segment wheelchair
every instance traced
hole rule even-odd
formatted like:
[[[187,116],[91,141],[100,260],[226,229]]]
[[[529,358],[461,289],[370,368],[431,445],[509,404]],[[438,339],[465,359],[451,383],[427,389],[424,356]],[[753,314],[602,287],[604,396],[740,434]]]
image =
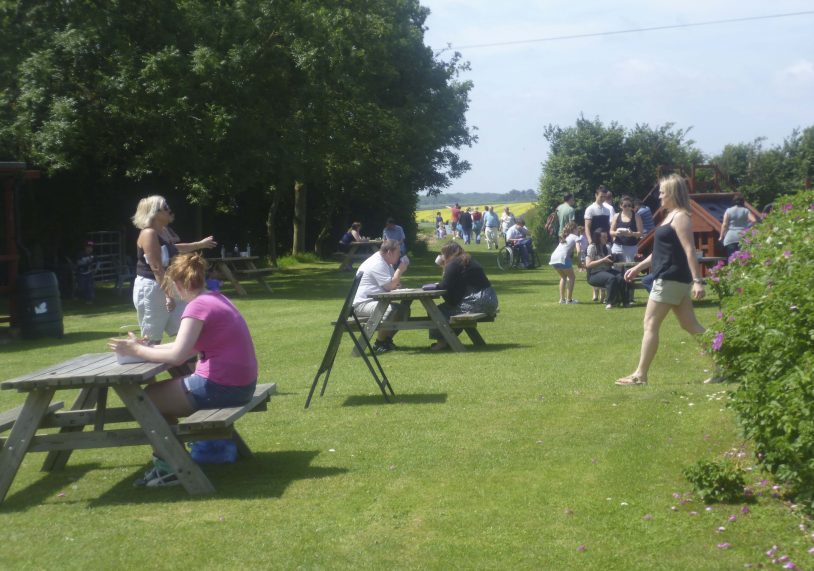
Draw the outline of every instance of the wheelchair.
[[[502,248],[498,250],[497,257],[497,264],[500,270],[507,271],[519,268],[521,261],[521,257],[517,247],[511,244],[507,244]],[[540,261],[535,248],[530,254],[530,265],[529,269],[540,268]]]

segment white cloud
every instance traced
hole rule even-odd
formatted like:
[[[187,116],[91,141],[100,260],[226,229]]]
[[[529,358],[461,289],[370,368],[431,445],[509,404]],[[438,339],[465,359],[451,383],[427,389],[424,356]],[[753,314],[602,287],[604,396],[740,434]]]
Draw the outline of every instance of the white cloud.
[[[778,83],[791,83],[790,87],[800,87],[811,86],[814,82],[814,62],[807,60],[800,60],[782,69],[777,75],[777,79]]]

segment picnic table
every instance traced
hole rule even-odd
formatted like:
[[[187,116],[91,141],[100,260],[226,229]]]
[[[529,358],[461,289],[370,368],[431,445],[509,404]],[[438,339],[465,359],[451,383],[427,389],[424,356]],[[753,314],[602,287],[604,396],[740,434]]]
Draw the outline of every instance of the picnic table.
[[[484,314],[470,314],[458,316],[454,316],[448,321],[438,308],[435,300],[443,296],[447,290],[425,290],[421,288],[397,289],[393,291],[369,295],[378,302],[373,312],[364,325],[365,333],[369,339],[378,329],[394,331],[417,329],[437,329],[452,350],[456,352],[465,352],[466,348],[455,333],[453,327],[465,330],[475,345],[485,345],[485,342],[477,331],[477,322],[494,320]],[[390,303],[400,302],[409,306],[417,299],[427,312],[427,318],[413,317],[406,320],[390,321],[381,321]],[[354,348],[354,354],[358,355],[358,351]]]
[[[365,259],[374,252],[370,251],[367,254],[357,253],[360,248],[365,247],[372,249],[377,249],[382,244],[383,240],[371,240],[367,241],[355,241],[348,244],[348,250],[345,252],[339,252],[340,257],[341,255],[339,270],[342,271],[353,271],[353,261],[359,259]]]
[[[271,287],[266,283],[265,278],[266,275],[276,270],[276,268],[257,268],[254,262],[260,258],[256,256],[226,256],[228,257],[208,258],[208,261],[216,272],[231,283],[239,296],[243,297],[247,296],[246,290],[240,283],[239,278],[253,278],[270,293],[273,293]]]
[[[188,493],[194,495],[213,493],[216,489],[186,451],[182,441],[209,438],[233,438],[242,456],[250,455],[248,448],[232,427],[233,421],[245,411],[260,409],[276,387],[272,385],[258,386],[253,401],[241,409],[233,411],[231,417],[216,425],[212,418],[213,411],[200,411],[182,421],[180,425],[171,427],[145,393],[141,385],[154,381],[157,375],[172,367],[166,364],[147,362],[120,365],[114,352],[83,355],[20,377],[0,383],[0,389],[18,391],[27,395],[24,405],[0,415],[0,432],[11,429],[0,450],[0,503],[4,499],[27,452],[48,452],[42,470],[49,471],[64,468],[73,450],[151,444],[159,455],[175,468],[178,479]],[[63,412],[63,402],[52,403],[57,391],[80,389],[71,409]],[[125,407],[108,407],[108,393],[111,387]],[[116,424],[137,422],[137,427],[115,428]],[[39,429],[59,428],[58,432],[38,434]],[[92,431],[83,431],[86,426],[92,426]],[[200,415],[208,419],[196,419]]]

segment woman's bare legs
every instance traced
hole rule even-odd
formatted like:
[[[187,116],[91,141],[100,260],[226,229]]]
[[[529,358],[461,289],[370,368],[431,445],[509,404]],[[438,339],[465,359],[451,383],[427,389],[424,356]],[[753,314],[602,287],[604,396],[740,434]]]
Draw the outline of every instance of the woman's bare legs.
[[[698,335],[704,333],[706,330],[698,321],[695,315],[692,302],[690,296],[686,296],[679,306],[673,306],[673,310],[682,328],[694,335]]]
[[[639,378],[642,382],[646,382],[649,369],[658,349],[659,339],[659,332],[661,324],[673,306],[650,299],[649,298],[643,323],[643,329],[644,329],[639,363],[636,370],[633,374]]]
[[[146,388],[146,392],[151,401],[155,404],[161,414],[172,424],[177,423],[177,418],[188,416],[195,410],[191,404],[183,383],[183,379],[180,377],[150,385]]]

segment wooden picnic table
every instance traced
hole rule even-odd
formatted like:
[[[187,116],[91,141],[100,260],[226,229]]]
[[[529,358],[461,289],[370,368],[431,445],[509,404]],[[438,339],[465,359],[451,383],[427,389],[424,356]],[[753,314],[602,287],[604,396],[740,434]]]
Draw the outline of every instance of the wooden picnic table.
[[[157,375],[169,369],[170,365],[149,362],[119,365],[114,352],[85,355],[0,383],[0,389],[27,393],[25,403],[6,422],[13,423],[0,452],[0,503],[4,499],[27,452],[49,452],[42,469],[48,471],[64,468],[73,450],[151,444],[159,455],[174,467],[181,483],[189,494],[196,495],[215,492],[213,485],[187,452],[182,442],[143,390],[142,385],[154,381]],[[81,389],[70,411],[60,411],[61,403],[51,404],[57,390]],[[125,407],[108,408],[107,403],[108,391],[111,387]],[[110,428],[112,424],[137,421],[137,428]],[[60,427],[59,433],[37,434],[38,429]],[[93,427],[93,431],[82,431],[88,425]]]
[[[357,254],[358,250],[363,247],[369,247],[374,251],[370,251],[368,255],[363,257],[366,258],[374,252],[382,244],[383,240],[369,240],[367,241],[356,241],[349,243],[348,252],[339,252],[342,254],[339,269],[341,271],[353,271],[353,261],[358,258],[362,258],[362,254]]]
[[[257,268],[254,262],[260,258],[256,256],[226,256],[228,257],[208,258],[207,260],[211,264],[215,271],[229,281],[235,289],[238,295],[243,297],[247,296],[246,290],[240,283],[239,278],[253,278],[270,293],[273,293],[272,288],[265,282],[265,275],[277,270],[274,268]]]
[[[412,289],[397,289],[393,291],[369,295],[378,302],[373,312],[364,325],[366,335],[369,339],[379,329],[394,331],[416,329],[437,329],[454,352],[465,352],[466,348],[455,334],[446,318],[437,307],[435,300],[446,294],[446,290],[424,290],[420,288]],[[390,304],[400,302],[408,306],[418,299],[427,312],[427,318],[411,318],[407,320],[391,321],[382,321],[384,314]],[[357,354],[355,348],[353,354]]]

